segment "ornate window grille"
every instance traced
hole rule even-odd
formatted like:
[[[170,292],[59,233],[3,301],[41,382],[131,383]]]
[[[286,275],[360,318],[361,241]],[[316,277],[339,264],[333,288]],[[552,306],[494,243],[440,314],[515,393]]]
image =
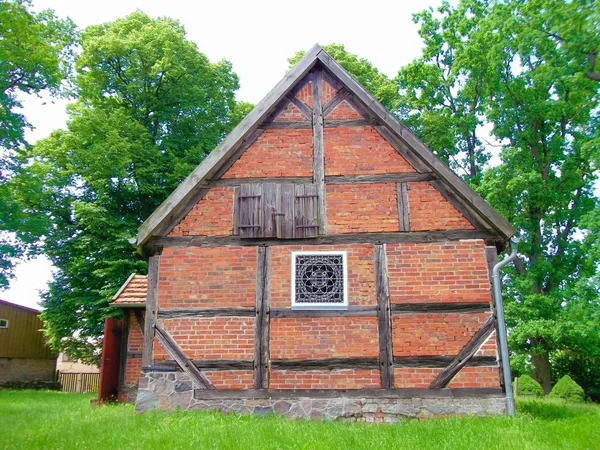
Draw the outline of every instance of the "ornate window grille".
[[[292,252],[292,307],[296,309],[347,309],[348,305],[347,258],[346,252]]]

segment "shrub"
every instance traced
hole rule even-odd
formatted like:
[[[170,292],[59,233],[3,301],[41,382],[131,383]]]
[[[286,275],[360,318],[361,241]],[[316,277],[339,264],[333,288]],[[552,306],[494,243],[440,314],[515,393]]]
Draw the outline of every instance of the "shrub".
[[[518,378],[518,390],[517,394],[521,396],[543,397],[544,393],[542,388],[540,384],[535,380],[531,377],[527,375],[523,375]]]
[[[550,397],[559,398],[569,401],[574,402],[584,402],[584,392],[583,388],[578,385],[569,375],[565,375],[560,379],[552,389],[549,395]]]

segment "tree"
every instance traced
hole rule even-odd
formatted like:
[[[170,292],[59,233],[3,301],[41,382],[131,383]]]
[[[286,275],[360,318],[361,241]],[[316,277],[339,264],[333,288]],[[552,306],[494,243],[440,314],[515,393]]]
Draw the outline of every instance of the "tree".
[[[87,361],[97,358],[97,342],[102,333],[103,318],[117,313],[108,304],[113,294],[131,272],[145,273],[147,266],[127,240],[135,235],[138,227],[197,164],[212,150],[248,109],[248,104],[236,104],[234,96],[239,81],[227,60],[212,64],[185,35],[183,27],[176,21],[166,18],[152,19],[139,11],[123,19],[102,25],[88,27],[82,35],[82,51],[76,62],[75,86],[78,100],[68,109],[70,118],[66,131],[58,130],[22,154],[20,171],[8,184],[18,202],[22,225],[32,220],[38,222],[37,245],[57,269],[42,302],[47,334],[53,347]]]
[[[412,20],[420,25],[419,34],[425,45],[422,56],[400,70],[396,80],[401,93],[399,113],[400,119],[425,141],[434,152],[472,185],[477,185],[481,180],[484,166],[489,159],[490,153],[481,137],[485,101],[489,94],[486,73],[487,60],[485,52],[486,44],[480,33],[480,22],[487,14],[488,2],[464,1],[454,9],[445,1],[437,10],[429,9],[414,15]]]
[[[599,85],[590,74],[597,69],[590,59],[598,50],[598,2],[539,0],[462,0],[455,7],[445,3],[436,11],[428,10],[414,16],[425,44],[423,56],[400,71],[397,79],[402,95],[400,114],[441,157],[446,157],[455,169],[465,169],[466,179],[518,228],[522,238],[516,270],[509,271],[506,279],[507,317],[510,345],[523,370],[532,365],[534,376],[549,393],[553,364],[568,354],[597,355],[597,323],[598,289],[586,289],[600,261],[599,251],[591,251],[598,228],[598,201],[593,191],[599,160],[600,129],[598,121]],[[478,130],[487,123],[492,126],[491,134],[501,143],[500,165],[486,169],[487,154]]]
[[[559,351],[572,350],[586,345],[596,326],[580,310],[586,311],[599,299],[573,295],[576,284],[594,274],[598,259],[588,253],[583,239],[578,235],[587,234],[586,219],[599,206],[593,190],[597,167],[599,138],[598,127],[599,85],[585,76],[580,54],[569,49],[553,36],[553,24],[563,22],[563,30],[590,27],[587,11],[593,6],[587,1],[559,2],[548,0],[532,0],[521,2],[498,2],[482,26],[487,37],[491,96],[486,112],[487,119],[494,124],[493,134],[505,144],[500,155],[502,163],[486,173],[482,189],[492,203],[518,228],[523,239],[515,272],[509,277],[507,312],[511,349],[531,355],[535,378],[540,382],[546,393],[550,391],[552,374],[552,355]]]
[[[368,91],[389,110],[394,111],[399,107],[399,97],[397,87],[393,81],[383,74],[366,59],[348,52],[342,44],[335,44],[325,45],[323,48]],[[293,57],[288,59],[291,67],[297,63],[304,55],[305,51],[299,51]]]
[[[31,2],[27,0],[0,1],[0,229],[10,229],[19,225],[19,211],[4,184],[13,174],[15,151],[26,144],[24,134],[26,129],[32,127],[18,110],[22,105],[19,96],[25,94],[38,94],[45,90],[54,95],[60,95],[63,91],[61,82],[68,76],[74,55],[74,47],[79,37],[75,26],[70,19],[58,19],[50,9],[36,14],[31,11]],[[5,233],[0,234],[0,289],[8,286],[15,260],[25,255],[31,240],[25,231],[20,240]],[[36,224],[29,222],[34,229]]]

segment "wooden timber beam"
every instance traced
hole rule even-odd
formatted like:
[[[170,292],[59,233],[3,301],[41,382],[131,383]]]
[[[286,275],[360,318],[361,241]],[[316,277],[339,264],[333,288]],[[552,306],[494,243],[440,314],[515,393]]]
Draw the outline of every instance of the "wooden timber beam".
[[[141,309],[134,309],[133,312],[134,310],[135,317],[142,334],[144,334],[145,326],[145,320],[143,315]]]
[[[237,370],[252,371],[255,363],[251,360],[212,359],[196,359],[191,361],[194,365],[194,366],[200,370]],[[177,370],[180,366],[173,360],[156,360],[152,368],[146,368],[146,370],[151,370],[154,368],[164,369],[169,368]]]
[[[381,388],[386,389],[392,389],[394,386],[394,372],[392,342],[392,329],[389,286],[386,249],[384,244],[377,244],[374,246],[375,254],[375,262],[374,266],[375,274],[375,282],[377,301],[378,333],[379,339],[379,364],[381,383]]]
[[[205,389],[215,389],[211,382],[204,376],[184,353],[169,333],[160,326],[157,322],[154,327],[156,331],[156,336],[162,346],[169,355],[191,379],[194,382]]]
[[[296,106],[307,118],[307,119],[312,120],[312,110],[302,101],[294,95],[290,93],[286,96],[287,100]]]
[[[270,357],[269,338],[270,279],[270,247],[258,247],[257,252],[256,275],[256,290],[255,294],[256,310],[254,344],[254,368],[253,387],[256,389],[263,389],[268,387],[269,383],[268,377],[269,373],[268,365]]]
[[[416,388],[394,389],[379,389],[373,388],[371,389],[249,389],[244,390],[234,389],[205,390],[201,389],[194,390],[194,397],[199,400],[218,399],[232,399],[251,398],[291,399],[308,397],[325,398],[502,398],[502,388],[454,388],[438,389]]]
[[[392,314],[397,315],[401,314],[422,313],[482,313],[491,311],[489,302],[458,302],[454,303],[440,302],[432,303],[406,303],[392,304],[391,307]]]
[[[186,317],[216,317],[220,316],[243,317],[253,317],[255,314],[255,307],[234,307],[212,308],[198,308],[192,307],[190,308],[161,308],[158,312],[158,318],[163,319],[168,319]],[[193,302],[194,298],[187,301]]]
[[[149,241],[169,248],[206,247],[233,246],[257,246],[308,245],[329,245],[363,243],[424,243],[454,241],[466,239],[493,239],[497,236],[488,230],[442,230],[440,231],[396,232],[340,234],[333,234],[303,239],[284,239],[266,238],[246,239],[235,236],[182,236],[154,237]]]
[[[329,100],[323,107],[323,117],[327,117],[330,112],[341,103],[349,96],[350,92],[345,88],[341,88],[336,94],[336,95]]]
[[[152,363],[153,355],[153,350],[155,330],[155,325],[157,316],[158,278],[160,255],[150,256],[148,263],[146,314],[144,326],[144,332],[143,365],[149,365]]]
[[[316,68],[312,73],[312,109],[313,117],[312,121],[313,131],[313,183],[316,185],[318,198],[317,197],[318,223],[319,228],[318,235],[327,235],[327,227],[325,179],[324,133],[324,121],[322,99],[322,72]]]
[[[424,173],[408,172],[410,173],[396,173],[357,175],[341,175],[325,176],[325,184],[375,184],[395,182],[399,183],[404,182],[435,180],[435,176],[432,172]],[[263,183],[298,184],[309,184],[313,181],[311,177],[259,177],[254,178],[232,178],[213,180],[207,182],[203,184],[206,188],[219,187],[236,187],[242,184]]]
[[[372,119],[364,119],[350,119],[328,120],[324,120],[323,123],[324,128],[350,127],[371,126],[378,125],[378,122]],[[258,127],[261,129],[305,129],[312,128],[312,123],[309,119],[305,121],[278,121],[264,122]]]
[[[484,324],[446,368],[442,371],[430,385],[431,389],[440,388],[445,388],[454,377],[469,361],[494,330],[494,317],[492,314]]]
[[[409,209],[408,190],[406,182],[397,182],[397,205],[399,222],[400,232],[410,232],[410,216]]]

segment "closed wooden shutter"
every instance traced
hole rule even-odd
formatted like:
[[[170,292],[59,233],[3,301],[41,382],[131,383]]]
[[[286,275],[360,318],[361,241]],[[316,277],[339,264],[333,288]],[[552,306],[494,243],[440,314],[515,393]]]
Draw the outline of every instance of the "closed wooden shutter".
[[[318,236],[318,229],[317,210],[318,212],[317,201],[318,197],[316,185],[310,184],[304,185],[295,185],[295,238],[309,238]]]
[[[242,184],[239,189],[237,197],[237,206],[238,216],[237,225],[240,238],[255,238],[262,237],[262,204],[261,200],[262,194],[262,184]]]
[[[262,184],[243,184],[235,190],[234,201],[234,234],[238,234],[242,238],[269,238],[288,239],[316,237],[318,233],[317,200],[317,191],[316,186],[311,184],[303,185],[268,183]]]

